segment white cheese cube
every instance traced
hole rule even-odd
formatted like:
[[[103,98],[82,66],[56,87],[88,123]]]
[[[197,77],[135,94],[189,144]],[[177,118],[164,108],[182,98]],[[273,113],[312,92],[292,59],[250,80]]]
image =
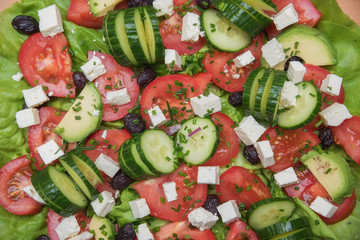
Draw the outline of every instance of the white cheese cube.
[[[322,81],[322,84],[320,88],[321,91],[333,96],[337,96],[340,94],[341,86],[343,78],[333,74],[328,74],[326,78]]]
[[[136,230],[136,233],[135,231],[138,240],[154,240],[154,236],[153,235],[149,229],[146,223],[142,223],[144,224],[140,224]]]
[[[323,121],[324,125],[329,126],[339,126],[344,120],[352,118],[352,116],[349,112],[345,105],[335,102],[330,106],[326,108],[319,113]]]
[[[254,146],[259,156],[259,158],[264,168],[271,166],[275,164],[274,155],[272,148],[270,144],[270,141],[266,140],[264,141],[260,141],[255,143]]]
[[[142,218],[147,216],[150,214],[150,210],[148,206],[145,198],[141,198],[129,202],[133,216],[136,219]]]
[[[189,222],[194,226],[197,227],[202,231],[209,229],[216,223],[219,218],[208,211],[201,207],[195,209],[189,213],[188,218]]]
[[[279,31],[299,21],[298,16],[298,14],[294,7],[292,3],[290,3],[274,16],[273,19],[274,23],[276,27]]]
[[[13,80],[18,82],[19,81],[23,78],[23,74],[20,72],[16,73],[14,76],[13,74],[11,78],[13,79]]]
[[[101,153],[97,159],[96,158],[95,164],[99,170],[103,171],[105,174],[112,178],[114,177],[116,173],[120,170],[119,163],[113,160],[113,159],[102,153]]]
[[[219,170],[220,170],[218,166],[200,166],[199,168],[198,166],[197,183],[200,184],[211,184],[218,185],[219,183],[219,175],[220,177]]]
[[[182,61],[181,57],[176,50],[172,49],[165,49],[165,63],[168,67],[171,70],[178,71],[182,70]]]
[[[32,184],[30,184],[30,185],[23,188],[22,189],[25,193],[36,201],[40,203],[41,204],[46,205],[46,204],[43,200],[39,195]]]
[[[85,231],[86,232],[83,232],[80,234],[70,238],[69,240],[88,240],[92,239],[93,236],[94,235],[89,232]]]
[[[311,203],[310,208],[317,213],[325,217],[330,218],[332,217],[337,210],[338,208],[326,199],[322,197],[319,196]]]
[[[287,108],[285,109],[291,108],[296,106],[297,100],[297,96],[299,93],[298,88],[293,82],[289,81],[285,81],[283,88],[281,92],[279,104],[279,109],[282,109]]]
[[[63,150],[57,145],[57,143],[52,139],[44,144],[43,144],[36,148],[38,152],[45,164],[49,164],[54,161],[60,157],[64,155],[64,154]]]
[[[105,67],[99,58],[94,55],[89,61],[80,67],[83,72],[88,80],[91,81],[95,80],[97,78],[102,75],[106,73],[106,69]]]
[[[40,122],[39,113],[38,109],[34,108],[27,108],[29,109],[24,109],[19,111],[15,114],[16,120],[19,128],[24,128],[39,124]]]
[[[106,217],[107,214],[112,210],[115,205],[115,201],[111,193],[107,191],[103,191],[100,195],[102,196],[95,199],[95,200],[91,202],[92,208],[93,206],[94,211],[98,216],[102,217]]]
[[[154,0],[153,3],[153,7],[157,10],[156,15],[157,16],[172,15],[174,12],[174,5],[173,0]]]
[[[104,130],[101,136],[103,139],[106,139],[107,135],[107,130]]]
[[[287,78],[292,82],[295,84],[303,81],[303,79],[306,73],[306,69],[304,65],[301,62],[297,61],[292,61],[289,63],[289,67],[287,71]]]
[[[202,94],[196,97],[190,98],[190,102],[192,107],[195,114],[201,117],[203,117],[210,114],[221,111],[221,99],[213,93],[209,93],[206,97],[204,94]]]
[[[181,41],[190,42],[198,42],[201,30],[200,29],[200,16],[197,14],[189,12],[187,12],[182,21],[182,30]]]
[[[281,188],[291,185],[299,183],[299,180],[292,166],[288,168],[273,175],[276,182]]]
[[[261,136],[265,131],[267,129],[261,125],[250,115],[251,116],[244,117],[240,123],[238,127],[234,128],[234,130],[242,142],[246,145],[253,145]]]
[[[63,219],[62,220],[59,224],[55,229],[56,232],[59,238],[59,240],[64,240],[76,235],[80,232],[80,227],[74,215],[71,216]]]
[[[284,50],[282,44],[280,44],[276,38],[273,38],[264,45],[261,48],[263,55],[262,55],[268,64],[272,67],[276,66],[276,65],[285,60],[286,54],[285,56]]]
[[[25,101],[26,104],[29,108],[38,106],[50,100],[48,96],[43,89],[44,88],[40,85],[38,85],[34,87],[29,89],[22,90],[22,91]]]
[[[165,116],[159,106],[155,106],[155,107],[148,110],[148,114],[150,118],[151,122],[151,128],[156,128],[154,127],[160,126],[167,122],[167,120]]]
[[[221,215],[222,221],[226,224],[230,223],[241,217],[241,215],[237,204],[235,200],[230,200],[218,206],[217,209],[220,215]]]
[[[166,200],[168,201],[166,202],[171,202],[177,200],[178,196],[176,188],[176,183],[174,182],[166,182],[162,183],[163,188]]]
[[[244,53],[236,57],[233,61],[235,65],[235,66],[240,68],[245,66],[251,63],[255,60],[255,58],[250,50],[249,50]]]
[[[109,103],[113,105],[123,105],[129,103],[131,100],[130,96],[128,92],[127,88],[124,88],[119,90],[113,91],[111,91],[107,92],[106,99],[108,102]]]
[[[44,37],[52,37],[59,33],[60,33],[64,31],[63,26],[61,15],[59,8],[54,4],[42,9],[38,10],[39,22],[39,27],[40,31]]]

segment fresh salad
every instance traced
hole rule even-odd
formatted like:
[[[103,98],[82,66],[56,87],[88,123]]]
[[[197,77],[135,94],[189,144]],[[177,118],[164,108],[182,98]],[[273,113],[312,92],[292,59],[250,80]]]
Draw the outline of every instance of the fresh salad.
[[[335,0],[63,0],[22,0],[0,13],[0,102],[0,239],[8,240],[109,239],[125,240],[172,239],[328,239],[347,240],[360,239],[360,43],[360,28],[342,12]]]

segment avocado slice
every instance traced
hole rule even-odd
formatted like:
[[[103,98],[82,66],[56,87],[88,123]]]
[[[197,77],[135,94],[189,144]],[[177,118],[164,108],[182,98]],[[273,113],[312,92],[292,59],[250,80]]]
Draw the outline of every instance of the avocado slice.
[[[93,215],[89,225],[89,230],[94,234],[95,240],[97,240],[104,239],[102,240],[114,239],[115,237],[115,227],[114,225],[109,219],[97,216],[98,215]]]
[[[90,10],[92,14],[96,17],[106,16],[104,15],[106,15],[108,11],[113,10],[117,4],[124,1],[125,0],[89,0]]]
[[[337,203],[341,203],[345,198],[351,195],[355,187],[353,175],[351,174],[351,170],[345,159],[342,156],[332,152],[324,152],[320,153],[314,150],[301,157],[301,162],[313,173],[316,178],[322,185],[327,191],[330,195],[333,201]]]

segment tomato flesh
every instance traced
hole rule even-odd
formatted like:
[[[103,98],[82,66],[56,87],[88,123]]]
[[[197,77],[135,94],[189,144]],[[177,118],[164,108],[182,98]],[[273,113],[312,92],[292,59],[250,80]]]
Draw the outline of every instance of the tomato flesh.
[[[239,219],[229,224],[230,229],[227,235],[225,240],[258,240],[258,238],[255,232],[245,223]]]
[[[103,20],[104,17],[96,17],[91,13],[89,3],[88,5],[88,0],[71,0],[71,2],[68,10],[67,15],[68,20],[81,26],[98,29],[102,28]]]
[[[200,231],[199,229],[193,229],[189,228],[191,224],[187,221],[183,221],[181,222],[172,222],[165,225],[161,227],[159,232],[156,232],[154,236],[156,240],[157,239],[173,239],[174,236],[176,236],[176,239],[197,239],[216,240],[216,239],[213,233],[209,230]]]

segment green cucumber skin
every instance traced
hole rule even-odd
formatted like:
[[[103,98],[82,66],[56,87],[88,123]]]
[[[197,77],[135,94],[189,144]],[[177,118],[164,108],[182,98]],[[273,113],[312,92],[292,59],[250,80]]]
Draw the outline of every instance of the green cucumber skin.
[[[133,179],[137,179],[135,178],[137,177],[133,170],[128,167],[127,163],[124,158],[122,152],[123,154],[123,148],[125,143],[123,143],[119,149],[118,156],[118,160],[120,167],[127,175]]]
[[[96,175],[101,181],[101,182],[105,182],[104,181],[101,174],[99,170],[93,161],[85,154],[81,151],[76,149],[70,152],[72,153],[69,154],[73,154],[75,155],[79,158],[93,170]]]
[[[266,107],[265,114],[265,120],[270,122],[274,122],[276,118],[278,107],[278,105],[280,98],[281,91],[287,78],[287,73],[284,71],[275,71],[275,74],[271,89],[270,90]]]
[[[253,113],[250,106],[250,99],[252,98],[251,91],[252,87],[254,83],[255,79],[260,71],[262,71],[266,68],[261,67],[252,71],[249,75],[244,85],[243,96],[242,103],[242,107],[245,114],[246,115],[250,115]]]
[[[267,239],[286,233],[305,227],[309,226],[309,222],[308,222],[307,218],[303,217],[304,218],[300,218],[284,222],[277,223],[268,227],[256,231],[257,236],[261,239]]]
[[[317,238],[313,238],[315,237],[312,232],[310,227],[307,227],[300,230],[295,230],[293,234],[285,236],[281,235],[268,239],[271,240],[304,240],[315,239],[319,239]]]
[[[266,96],[263,96],[263,95],[269,79],[271,75],[272,75],[274,70],[272,69],[266,69],[266,70],[263,76],[259,82],[259,86],[258,91],[255,97],[255,101],[254,112],[253,114],[254,118],[260,121],[264,121],[265,119],[261,112],[261,107],[262,98]]]

